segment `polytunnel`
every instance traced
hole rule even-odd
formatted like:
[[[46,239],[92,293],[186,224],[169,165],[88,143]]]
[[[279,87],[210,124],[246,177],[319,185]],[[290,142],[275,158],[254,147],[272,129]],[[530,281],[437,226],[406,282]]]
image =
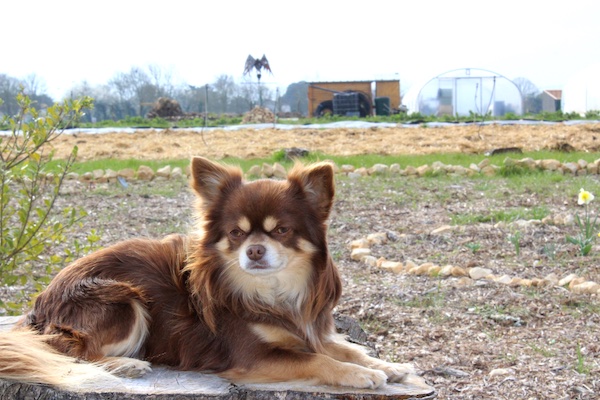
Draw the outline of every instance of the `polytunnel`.
[[[431,79],[420,90],[416,99],[416,111],[424,115],[446,116],[468,116],[472,114],[485,115],[489,113],[493,116],[499,117],[509,113],[522,115],[522,98],[520,90],[511,80],[500,74],[483,69],[469,68],[450,70]]]

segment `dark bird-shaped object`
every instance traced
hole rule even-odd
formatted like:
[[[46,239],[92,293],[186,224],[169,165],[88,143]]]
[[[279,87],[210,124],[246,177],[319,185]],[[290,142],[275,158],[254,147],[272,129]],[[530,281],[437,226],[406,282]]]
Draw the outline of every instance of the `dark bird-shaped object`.
[[[249,74],[253,68],[256,70],[259,81],[261,77],[261,72],[263,68],[272,74],[271,67],[270,69],[269,62],[264,54],[261,59],[256,59],[250,55],[249,55],[247,59],[245,64],[244,75]]]

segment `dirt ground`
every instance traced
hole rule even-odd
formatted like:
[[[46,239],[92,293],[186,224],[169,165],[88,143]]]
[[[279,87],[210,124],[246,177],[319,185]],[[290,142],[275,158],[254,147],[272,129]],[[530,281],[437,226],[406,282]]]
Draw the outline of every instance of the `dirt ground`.
[[[553,125],[474,125],[431,128],[420,126],[408,127],[355,129],[351,128],[323,129],[299,128],[287,130],[278,129],[208,130],[201,133],[189,130],[141,130],[134,133],[120,133],[63,135],[55,144],[58,158],[65,158],[75,144],[79,147],[79,160],[104,158],[167,159],[178,159],[201,155],[214,159],[219,159],[229,156],[245,159],[252,158],[270,157],[275,151],[290,147],[300,147],[330,155],[385,154],[484,153],[495,148],[508,147],[519,147],[524,151],[566,148],[594,153],[600,150],[600,124],[571,125],[557,124]]]
[[[373,255],[396,261],[491,268],[496,275],[507,274],[528,278],[575,273],[600,283],[600,246],[595,246],[590,257],[579,257],[565,242],[565,234],[574,234],[573,226],[538,225],[520,230],[520,255],[506,238],[514,231],[494,227],[494,223],[471,223],[441,235],[430,234],[436,228],[450,223],[451,215],[462,212],[475,214],[537,205],[546,207],[552,215],[565,213],[577,206],[573,199],[566,196],[581,185],[600,189],[599,177],[580,177],[559,181],[546,193],[536,193],[500,178],[488,184],[465,178],[420,179],[396,177],[372,177],[356,180],[338,176],[336,200],[330,226],[330,250],[339,267],[344,283],[344,294],[336,312],[358,319],[382,358],[393,361],[414,363],[426,380],[436,388],[440,399],[590,399],[600,397],[600,302],[596,296],[576,295],[561,287],[524,288],[483,281],[467,285],[455,278],[431,278],[389,272],[351,260],[348,244],[373,232],[390,232],[391,242],[372,247]],[[508,126],[376,129],[211,131],[204,133],[205,145],[199,133],[172,131],[144,131],[134,134],[115,134],[64,136],[57,145],[58,154],[77,143],[81,159],[115,157],[149,159],[166,159],[202,155],[214,158],[267,156],[284,147],[299,146],[329,154],[467,152],[482,153],[493,148],[518,146],[526,150],[550,149],[567,144],[581,151],[597,151],[600,140],[600,126],[592,124],[576,126]],[[105,184],[92,187],[72,181],[64,188],[59,205],[82,205],[90,215],[81,229],[72,234],[83,238],[92,227],[100,231],[102,245],[137,236],[159,237],[172,232],[185,232],[190,229],[192,196],[184,182],[155,181],[132,184],[126,189]]]

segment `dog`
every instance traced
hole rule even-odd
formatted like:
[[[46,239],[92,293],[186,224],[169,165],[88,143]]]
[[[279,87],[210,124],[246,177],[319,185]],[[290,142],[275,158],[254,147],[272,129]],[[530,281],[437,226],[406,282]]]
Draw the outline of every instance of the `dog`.
[[[161,240],[139,239],[128,240],[87,255],[63,269],[37,298],[32,310],[22,318],[13,330],[0,336],[0,377],[31,383],[43,383],[65,388],[78,388],[82,381],[104,374],[137,377],[149,372],[151,363],[179,369],[213,373],[234,382],[249,383],[300,381],[312,384],[376,389],[388,382],[399,382],[414,371],[410,364],[390,363],[368,356],[364,349],[336,333],[332,313],[341,295],[341,279],[328,250],[326,230],[334,196],[334,172],[331,164],[322,162],[306,166],[296,163],[285,180],[244,181],[241,169],[213,162],[200,156],[191,160],[191,188],[197,196],[197,229],[188,235],[170,235]]]

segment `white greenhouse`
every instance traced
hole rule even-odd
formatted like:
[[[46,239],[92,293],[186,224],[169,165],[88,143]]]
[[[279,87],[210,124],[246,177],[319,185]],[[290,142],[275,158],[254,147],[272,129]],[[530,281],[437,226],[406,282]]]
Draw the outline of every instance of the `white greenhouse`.
[[[416,111],[424,115],[446,116],[468,116],[472,114],[485,115],[489,113],[493,116],[498,117],[510,113],[521,116],[523,107],[520,90],[511,80],[497,73],[483,69],[469,68],[464,68],[446,72],[431,79],[421,88],[415,98],[406,100],[414,103],[409,105],[410,111]]]

